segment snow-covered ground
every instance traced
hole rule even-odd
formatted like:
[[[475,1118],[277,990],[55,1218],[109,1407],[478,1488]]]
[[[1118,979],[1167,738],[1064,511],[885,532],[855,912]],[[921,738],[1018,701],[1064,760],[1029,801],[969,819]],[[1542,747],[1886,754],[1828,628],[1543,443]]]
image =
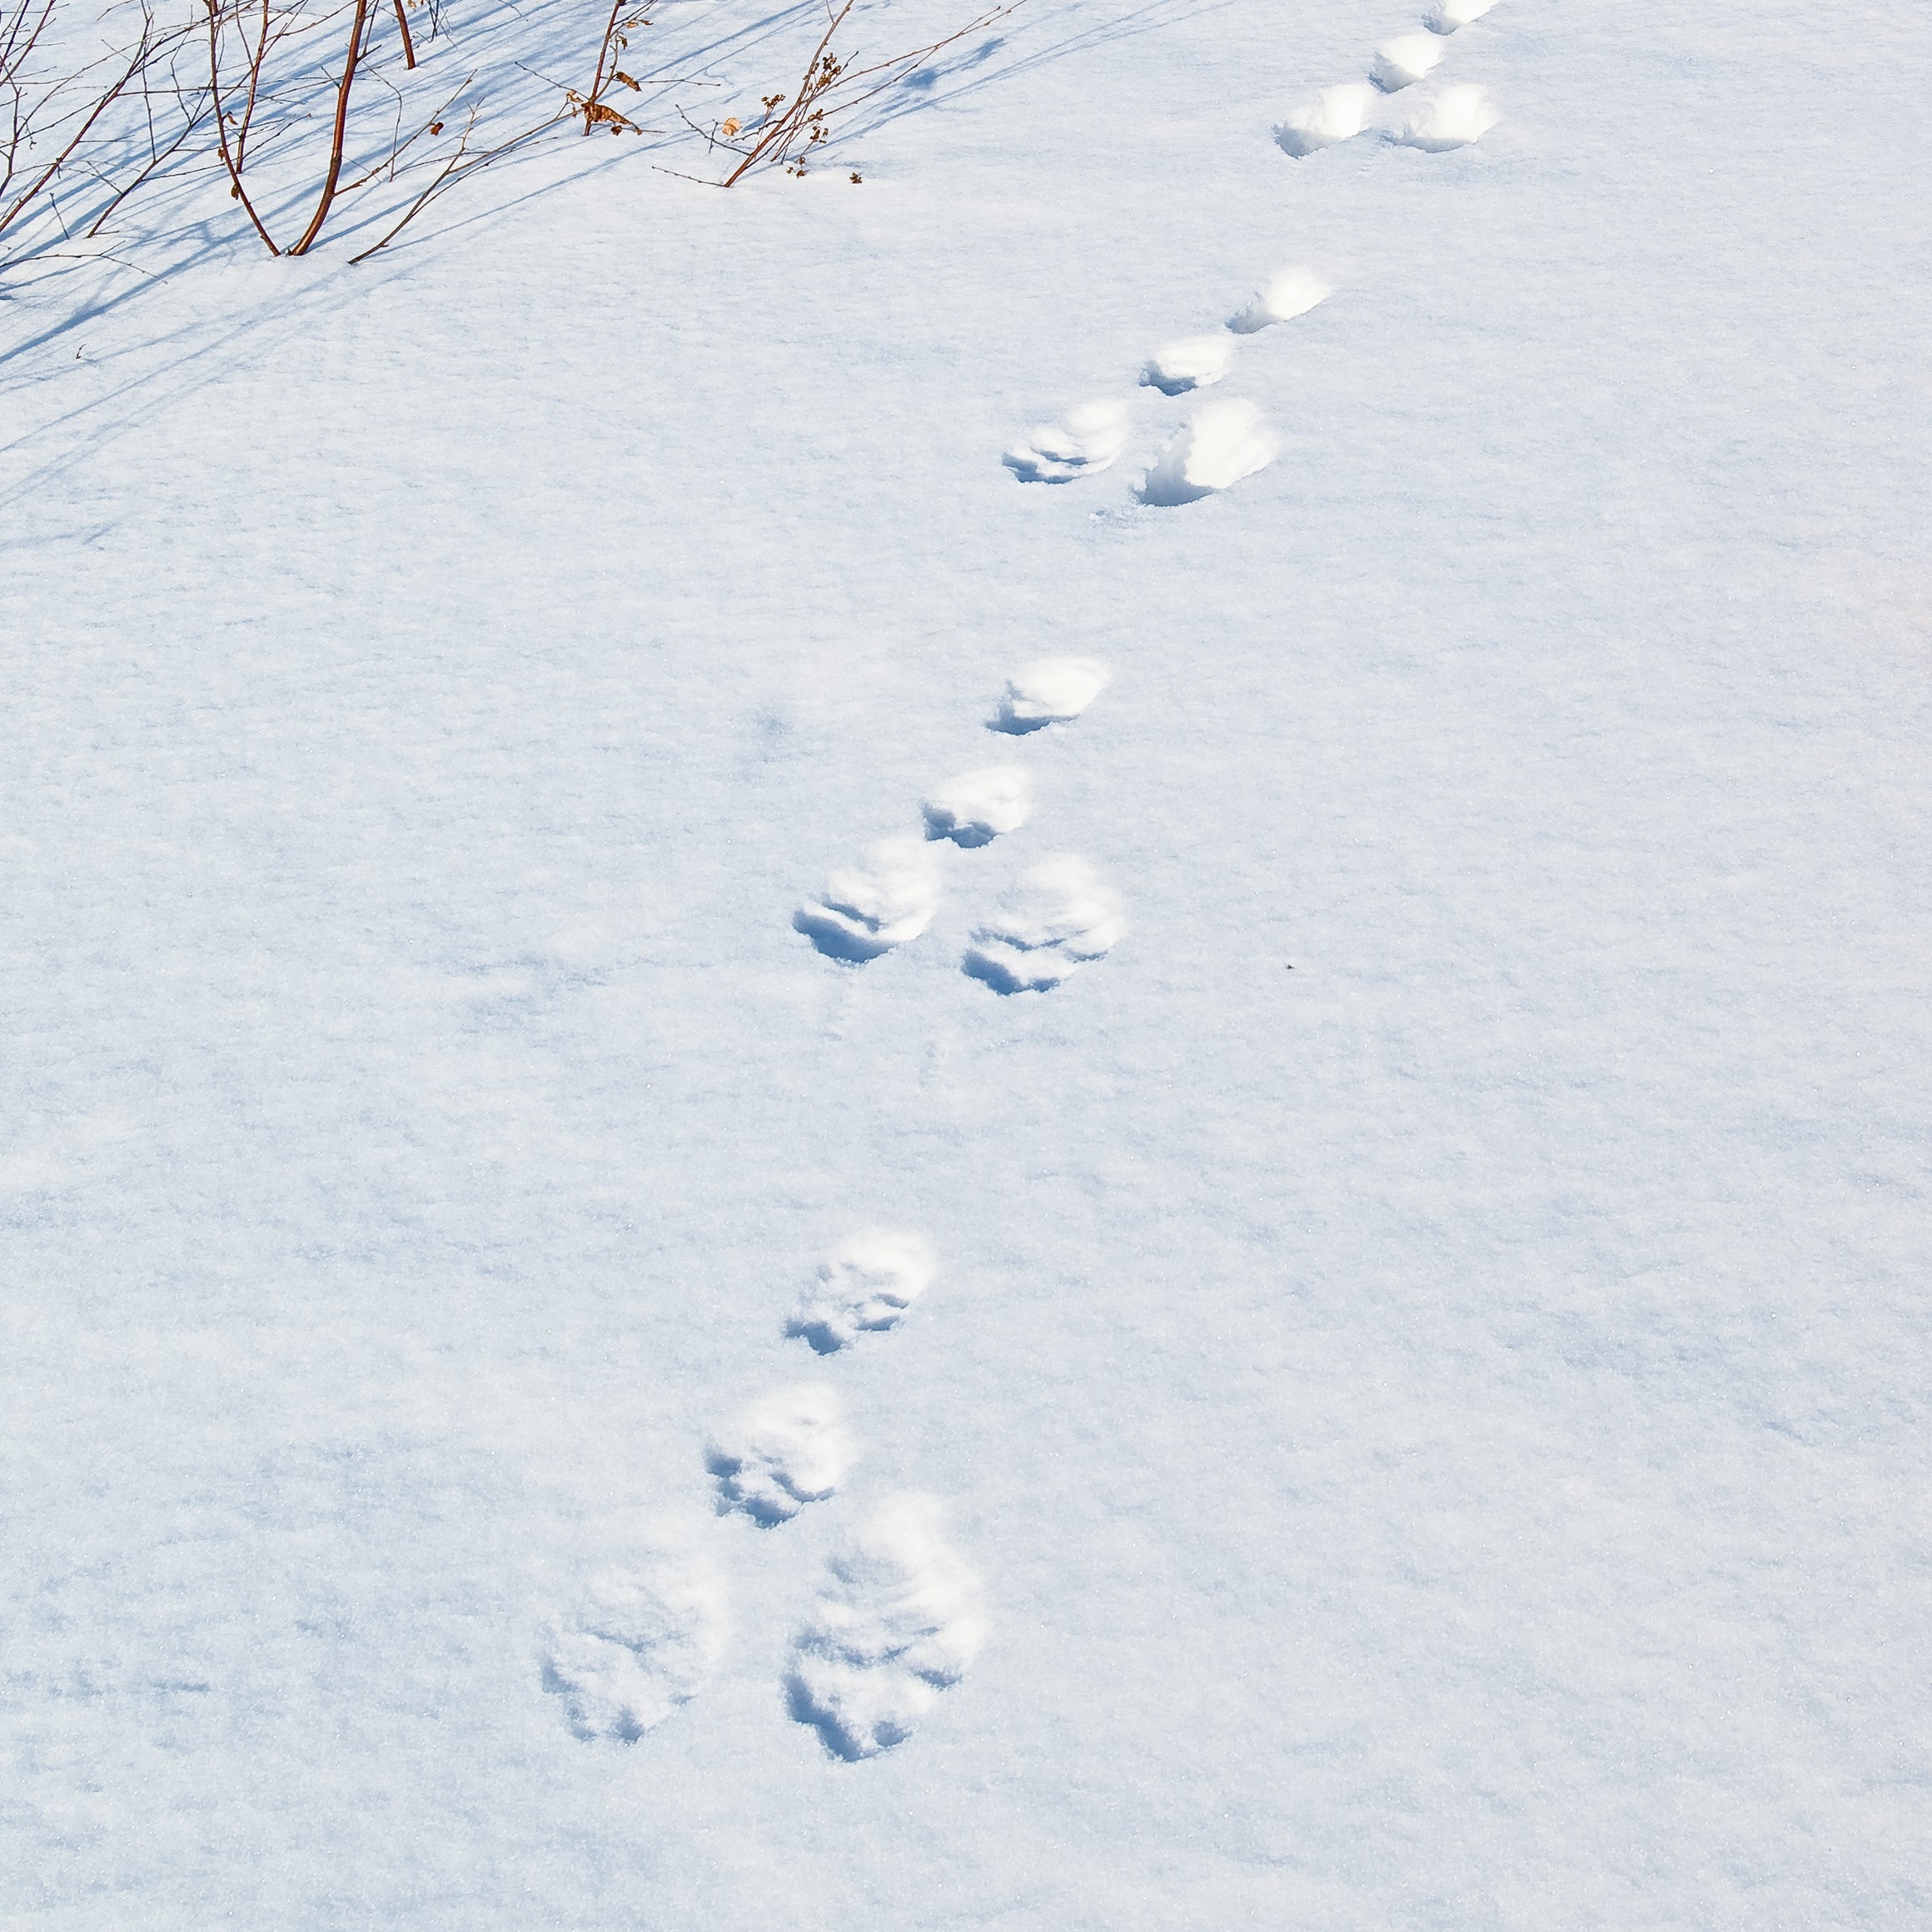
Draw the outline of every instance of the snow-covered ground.
[[[0,1921],[10,1927],[835,1928],[1908,1928],[1929,1925],[1926,887],[1930,18],[1904,1],[1506,0],[1436,43],[1401,0],[1030,0],[805,180],[694,186],[616,144],[565,143],[470,184],[389,254],[270,261],[217,193],[199,252],[158,283],[107,261],[7,287],[0,525],[4,1486]],[[698,47],[735,1],[671,0],[655,32]]]

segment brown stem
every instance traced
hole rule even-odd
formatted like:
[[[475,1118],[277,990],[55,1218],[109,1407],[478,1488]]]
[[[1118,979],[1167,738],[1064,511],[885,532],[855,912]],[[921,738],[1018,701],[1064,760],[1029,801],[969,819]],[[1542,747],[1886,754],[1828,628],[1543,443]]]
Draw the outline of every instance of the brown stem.
[[[405,0],[394,0],[394,9],[401,36],[407,70],[413,71],[417,64],[405,7]]]
[[[806,62],[799,89],[787,112],[769,127],[721,185],[729,187],[754,166],[775,141],[782,154],[822,87],[814,89],[811,80],[833,37],[851,10],[854,0],[844,0]]]
[[[598,106],[605,77],[605,66],[609,61],[620,16],[629,0],[614,0],[601,43],[592,86],[585,98],[583,132],[587,136],[593,132],[595,118],[590,110]]]
[[[328,169],[315,212],[300,241],[287,251],[293,256],[307,252],[323,226],[334,197],[341,172],[350,97],[361,49],[370,0],[357,0],[342,79],[339,86]]]
[[[230,148],[223,118],[218,67],[219,55],[217,0],[207,0],[210,48],[210,92],[214,110],[220,152],[236,198],[240,201],[255,228],[273,256],[281,252],[272,239],[242,186],[238,163]]]

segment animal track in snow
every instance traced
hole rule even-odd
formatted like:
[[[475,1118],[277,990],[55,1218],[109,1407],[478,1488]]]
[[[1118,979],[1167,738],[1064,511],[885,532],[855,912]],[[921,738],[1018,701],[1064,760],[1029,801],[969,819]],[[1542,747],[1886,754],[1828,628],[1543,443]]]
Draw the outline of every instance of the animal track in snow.
[[[860,864],[834,873],[817,899],[807,900],[794,914],[793,924],[823,954],[849,963],[862,964],[917,937],[928,926],[939,904],[940,894],[939,864],[923,839],[909,834],[879,840],[866,849]]]
[[[1438,0],[1438,3],[1427,17],[1425,24],[1437,34],[1447,36],[1482,17],[1496,3],[1496,0]]]
[[[1420,102],[1401,127],[1391,132],[1392,140],[1431,152],[1446,152],[1476,142],[1501,118],[1479,86],[1465,85],[1448,87]]]
[[[1011,734],[1024,734],[1056,723],[1068,723],[1080,715],[1109,681],[1111,674],[1103,664],[1091,658],[1038,660],[1010,678],[998,712],[988,727]]]
[[[1225,333],[1188,338],[1171,343],[1149,359],[1142,373],[1142,383],[1171,396],[1207,386],[1222,379],[1234,346]]]
[[[893,1328],[930,1282],[937,1269],[929,1246],[917,1232],[874,1227],[859,1231],[842,1241],[819,1266],[817,1283],[808,1292],[788,1325],[787,1334],[804,1338],[819,1353],[829,1353],[849,1345],[859,1333]]]
[[[1297,318],[1325,301],[1333,291],[1331,286],[1307,268],[1297,266],[1282,270],[1273,276],[1227,325],[1231,331],[1239,334],[1255,333],[1274,324]]]
[[[1277,143],[1290,155],[1298,159],[1355,137],[1362,132],[1372,90],[1365,83],[1352,82],[1327,87],[1309,103],[1289,114],[1275,132]]]
[[[1427,77],[1442,60],[1444,50],[1439,38],[1424,32],[1401,36],[1379,44],[1375,50],[1370,73],[1375,83],[1385,92],[1395,92]]]
[[[584,1738],[610,1737],[631,1741],[663,1721],[702,1687],[720,1661],[727,1633],[722,1591],[709,1566],[693,1557],[658,1551],[640,1568],[607,1570],[590,1580],[576,1614],[552,1631],[544,1671],[545,1686],[563,1698],[572,1728]]]
[[[932,1499],[909,1492],[887,1499],[830,1565],[826,1590],[795,1638],[788,1688],[794,1718],[814,1726],[832,1753],[849,1761],[870,1757],[902,1741],[944,1689],[959,1681],[984,1642],[976,1580],[942,1536],[939,1507]]]
[[[1030,776],[1023,767],[1007,764],[969,772],[954,779],[923,802],[929,839],[949,839],[959,846],[971,848],[984,845],[1000,834],[1013,831],[1024,824],[1031,810]]]
[[[1267,466],[1278,452],[1279,444],[1251,403],[1233,401],[1204,406],[1170,442],[1139,488],[1141,501],[1153,506],[1178,506],[1224,490]]]
[[[975,931],[963,961],[963,970],[1003,994],[1052,989],[1083,964],[1105,955],[1126,929],[1118,898],[1080,857],[1065,854],[1043,861],[1023,873],[998,914]]]
[[[1128,432],[1127,410],[1122,403],[1108,401],[1086,405],[1069,411],[1061,424],[1035,427],[1028,438],[1008,451],[1003,460],[1021,481],[1063,483],[1104,470],[1116,460],[1125,444]]]
[[[776,1392],[753,1404],[713,1441],[706,1465],[717,1481],[721,1511],[739,1510],[768,1528],[789,1520],[807,1504],[830,1496],[856,1456],[835,1392],[821,1385],[802,1385]]]

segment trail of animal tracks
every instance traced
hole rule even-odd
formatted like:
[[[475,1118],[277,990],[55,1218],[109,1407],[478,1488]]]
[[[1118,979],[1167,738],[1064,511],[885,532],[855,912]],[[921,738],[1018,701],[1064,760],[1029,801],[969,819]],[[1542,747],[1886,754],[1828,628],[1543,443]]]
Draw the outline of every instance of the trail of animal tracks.
[[[1918,160],[1932,34],[1912,9],[1521,1],[1029,2],[854,116],[807,174],[707,189],[618,142],[557,143],[475,177],[371,261],[270,260],[219,191],[164,276],[88,246],[0,288],[4,1056],[0,1871],[22,1926],[769,1927],[1898,1927],[1927,1922],[1925,1763],[1926,784],[1927,207]],[[810,20],[676,0],[653,13],[651,57],[705,103],[755,97]],[[959,24],[922,1],[854,19],[884,54]]]

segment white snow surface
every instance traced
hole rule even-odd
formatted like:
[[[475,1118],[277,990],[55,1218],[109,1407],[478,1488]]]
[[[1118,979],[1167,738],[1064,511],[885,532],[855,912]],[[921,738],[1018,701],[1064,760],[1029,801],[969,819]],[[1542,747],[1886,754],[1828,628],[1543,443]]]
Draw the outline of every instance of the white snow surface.
[[[271,261],[218,186],[166,267],[90,245],[7,282],[0,535],[3,1343],[0,1347],[0,1917],[19,1928],[605,1928],[1613,1932],[1932,1924],[1927,1357],[1927,680],[1932,204],[1921,178],[1932,31],[1917,7],[1506,0],[1448,38],[1429,91],[1476,87],[1502,115],[1473,146],[1352,140],[1291,160],[1273,132],[1422,8],[1031,0],[853,122],[809,177],[695,186],[650,140],[560,142],[476,177],[359,269],[342,241]],[[1279,427],[1280,460],[1178,512],[1134,493],[1197,404],[1139,385],[1149,346],[1209,332],[1282,261],[1314,262],[1347,297],[1238,341],[1223,386]],[[705,1448],[763,1392],[808,1377],[830,1388],[866,1455],[789,1521],[720,1514]],[[962,960],[1051,854],[1077,854],[1132,931],[1049,990],[996,998]],[[914,1231],[944,1267],[910,1309],[822,1354],[788,1327],[823,1256],[865,1226]],[[670,0],[649,32],[665,68],[771,92],[813,20]],[[1115,467],[1038,489],[1000,461],[1021,430],[1094,396],[1119,400]],[[923,835],[934,779],[1004,760],[1031,774],[1032,816],[977,851]],[[1015,665],[1103,660],[1106,695],[1044,730],[1002,727]],[[922,0],[863,29],[882,52],[964,17]],[[829,958],[792,915],[833,872],[844,929]]]

